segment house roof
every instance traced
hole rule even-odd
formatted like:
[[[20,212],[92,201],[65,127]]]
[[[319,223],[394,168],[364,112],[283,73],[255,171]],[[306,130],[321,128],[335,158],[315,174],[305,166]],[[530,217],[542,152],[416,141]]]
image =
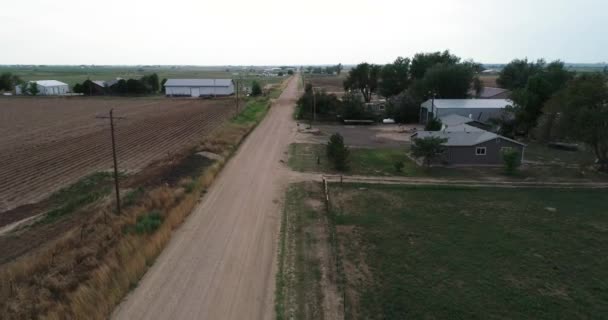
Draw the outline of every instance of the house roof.
[[[31,82],[35,82],[37,85],[45,87],[62,86],[67,86],[67,84],[56,80],[37,80]]]
[[[106,85],[106,81],[100,80],[93,80],[92,82],[97,85],[101,87],[105,87]]]
[[[165,87],[179,86],[194,87],[226,87],[232,84],[232,79],[168,79],[166,83],[165,82]]]
[[[507,99],[433,99],[435,100],[429,99],[420,106],[427,109],[431,109],[431,104],[434,104],[434,108],[439,109],[477,109],[475,108],[484,109],[503,109],[509,105],[512,105],[512,101]]]
[[[452,114],[440,117],[442,124],[449,126],[447,127],[455,126],[463,124],[465,124],[475,121],[472,119],[464,116],[453,114]]]
[[[463,124],[452,127],[448,127],[440,131],[420,131],[413,134],[411,138],[439,137],[449,139],[444,145],[447,146],[473,146],[495,139],[501,139],[525,146],[525,144],[509,138],[471,126],[464,124]]]

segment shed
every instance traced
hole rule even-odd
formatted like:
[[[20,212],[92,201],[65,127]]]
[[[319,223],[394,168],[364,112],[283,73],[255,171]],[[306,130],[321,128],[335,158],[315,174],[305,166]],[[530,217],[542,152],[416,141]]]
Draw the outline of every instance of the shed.
[[[164,85],[166,96],[189,96],[193,97],[208,96],[226,96],[234,94],[235,90],[234,84],[231,79],[168,79]]]
[[[28,88],[31,88],[32,84],[35,83],[37,84],[38,91],[37,95],[47,96],[60,95],[64,95],[69,92],[69,88],[68,84],[55,80],[37,80],[28,82]],[[17,86],[15,89],[17,95],[23,94],[20,86]]]
[[[446,138],[445,150],[438,160],[441,163],[451,165],[500,165],[503,163],[502,154],[505,150],[516,150],[521,156],[522,163],[524,158],[524,153],[526,145],[515,140],[475,127],[465,124],[460,124],[453,126],[448,126],[440,131],[420,131],[415,133],[411,136],[412,140],[428,137],[437,137]]]
[[[458,115],[482,122],[486,122],[492,118],[500,118],[507,107],[512,105],[512,101],[507,99],[430,99],[421,104],[420,117],[420,122],[424,124],[430,119],[434,117],[441,117],[452,114]]]

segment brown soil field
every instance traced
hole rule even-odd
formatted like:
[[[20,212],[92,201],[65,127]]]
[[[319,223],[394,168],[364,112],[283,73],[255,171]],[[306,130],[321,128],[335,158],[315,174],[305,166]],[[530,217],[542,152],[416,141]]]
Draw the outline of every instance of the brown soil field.
[[[152,98],[86,98],[82,97],[62,98],[30,98],[14,97],[0,99],[0,190],[0,213],[25,205],[38,202],[48,197],[51,193],[75,182],[84,176],[97,171],[103,171],[112,169],[112,156],[109,119],[97,119],[96,116],[107,116],[110,109],[114,107],[114,116],[125,118],[115,121],[119,170],[131,173],[136,172],[150,163],[180,151],[211,131],[234,114],[234,99],[203,100]],[[9,223],[0,217],[0,226]]]
[[[320,87],[324,89],[329,93],[333,93],[341,97],[344,93],[343,80],[344,82],[344,76],[305,76],[305,82],[312,82],[314,87]]]
[[[484,86],[489,87],[499,87],[496,82],[496,81],[498,77],[497,75],[483,75],[485,76],[480,76],[480,80],[481,80]]]

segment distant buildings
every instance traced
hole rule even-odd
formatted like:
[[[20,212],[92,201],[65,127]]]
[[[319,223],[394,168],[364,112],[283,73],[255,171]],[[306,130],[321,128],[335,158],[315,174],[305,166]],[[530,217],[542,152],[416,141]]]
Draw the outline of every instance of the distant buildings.
[[[26,84],[28,90],[31,90],[34,82],[37,86],[38,91],[35,95],[47,96],[51,96],[64,95],[70,92],[68,84],[55,80],[39,80],[35,81],[31,81]],[[24,94],[22,91],[22,86],[16,86],[15,91],[16,95],[20,95]]]
[[[227,96],[235,93],[235,87],[233,81],[230,79],[168,79],[164,85],[165,89],[165,95],[170,96],[188,96],[192,97],[211,96]]]

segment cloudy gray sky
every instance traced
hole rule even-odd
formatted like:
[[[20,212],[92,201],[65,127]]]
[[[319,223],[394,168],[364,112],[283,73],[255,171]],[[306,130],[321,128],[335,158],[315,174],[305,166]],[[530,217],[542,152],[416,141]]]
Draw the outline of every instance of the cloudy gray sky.
[[[341,62],[347,64],[362,62],[386,63],[398,56],[410,56],[417,52],[449,49],[459,56],[487,63],[507,62],[516,57],[559,59],[569,62],[608,62],[608,1],[604,0],[367,0],[312,0],[300,1],[278,0],[164,0],[115,0],[93,1],[71,0],[28,0],[24,1],[6,1],[0,7],[0,64],[183,64],[212,65],[325,64]]]

